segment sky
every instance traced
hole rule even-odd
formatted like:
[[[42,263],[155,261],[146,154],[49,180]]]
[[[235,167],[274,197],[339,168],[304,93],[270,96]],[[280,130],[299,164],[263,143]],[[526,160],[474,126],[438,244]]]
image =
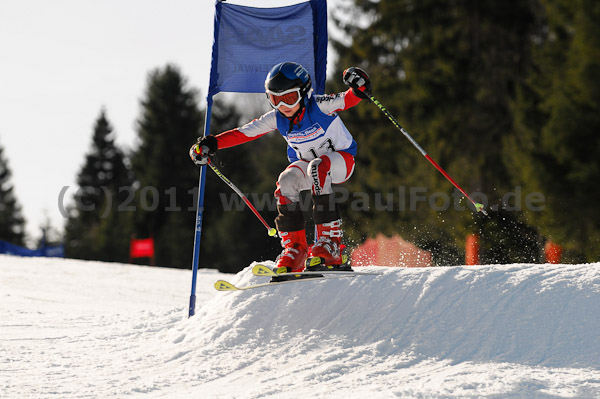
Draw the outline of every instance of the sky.
[[[76,189],[76,178],[90,148],[94,124],[103,108],[114,129],[117,144],[126,150],[133,147],[136,139],[135,125],[149,72],[171,63],[179,66],[190,86],[200,90],[203,100],[208,83],[213,32],[214,0],[0,0],[0,142],[13,174],[11,181],[27,222],[26,228],[30,239],[41,236],[40,226],[49,219],[53,226],[62,230],[64,218],[60,209],[69,202]],[[287,5],[300,0],[236,0],[239,4]]]

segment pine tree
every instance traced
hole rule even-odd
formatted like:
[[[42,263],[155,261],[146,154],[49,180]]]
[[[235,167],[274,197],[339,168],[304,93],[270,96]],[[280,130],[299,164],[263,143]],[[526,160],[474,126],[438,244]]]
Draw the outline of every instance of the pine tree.
[[[39,226],[41,233],[39,237],[36,241],[36,247],[39,248],[43,246],[57,246],[63,244],[64,239],[63,234],[58,227],[54,226],[51,220],[46,214],[42,222]]]
[[[187,82],[177,67],[169,65],[162,69],[156,69],[149,73],[147,87],[141,104],[142,111],[137,123],[139,145],[132,154],[132,164],[139,187],[136,193],[135,233],[138,238],[154,237],[155,241],[156,265],[185,268],[190,266],[193,241],[194,211],[195,207],[193,190],[197,185],[198,178],[197,171],[187,155],[189,148],[200,134],[203,123],[203,116],[198,108],[197,91],[188,87]]]
[[[120,211],[120,206],[126,202],[128,195],[131,191],[132,175],[126,164],[124,153],[116,145],[112,126],[106,117],[106,113],[103,109],[95,123],[91,147],[77,178],[79,188],[75,196],[75,205],[70,207],[69,216],[65,229],[65,253],[67,257],[98,260],[127,262],[128,256],[128,247],[131,228],[127,213]]]
[[[516,102],[518,134],[508,141],[511,151],[505,154],[513,176],[528,182],[532,190],[544,195],[544,209],[529,212],[528,217],[536,222],[544,236],[566,246],[566,262],[597,261],[600,257],[600,212],[592,199],[599,196],[600,164],[598,160],[600,149],[600,139],[597,133],[600,128],[600,29],[600,9],[595,1],[546,0],[542,2],[545,12],[542,26],[537,35],[536,45],[533,50],[536,56],[535,68],[531,69],[527,81],[520,85]]]
[[[489,205],[501,206],[501,195],[512,189],[507,171],[502,161],[502,141],[512,130],[511,100],[514,95],[514,87],[524,76],[530,61],[528,38],[535,25],[535,10],[530,2],[516,1],[411,1],[385,0],[374,2],[356,0],[354,4],[354,18],[346,18],[338,24],[352,40],[352,44],[337,43],[336,48],[340,56],[337,80],[344,68],[353,65],[364,67],[372,76],[374,93],[401,122],[422,147],[470,193],[477,191],[487,194]],[[373,206],[367,211],[349,212],[349,218],[358,230],[356,240],[379,231],[389,234],[397,232],[425,248],[444,253],[456,252],[451,249],[437,250],[443,246],[462,247],[466,233],[473,231],[484,233],[489,224],[467,211],[456,211],[454,204],[454,188],[422,157],[375,107],[363,104],[355,114],[345,118],[359,145],[355,175],[349,186],[353,191],[366,192],[373,203],[376,195],[396,194],[401,186],[406,189],[406,197],[397,199],[394,212],[375,210]],[[500,227],[498,233],[506,236],[515,235],[514,225],[505,222],[506,214],[492,213]],[[426,200],[418,202],[418,196],[410,196],[410,188],[429,194]],[[505,256],[489,252],[488,261],[494,262]],[[462,262],[459,256],[451,256],[440,263]],[[516,222],[520,214],[511,214],[509,218]],[[466,208],[467,202],[463,199],[457,206]],[[443,206],[444,198],[450,199],[449,206]],[[529,254],[532,260],[537,248]]]
[[[12,174],[7,161],[4,156],[4,149],[0,144],[0,239],[16,245],[23,245],[25,236],[25,220],[21,212],[21,207],[14,193],[14,187],[11,183],[10,179]]]

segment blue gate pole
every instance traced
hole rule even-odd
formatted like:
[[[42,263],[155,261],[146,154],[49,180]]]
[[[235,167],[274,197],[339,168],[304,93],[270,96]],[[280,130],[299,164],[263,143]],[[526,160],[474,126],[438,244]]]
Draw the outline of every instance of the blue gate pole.
[[[200,169],[198,200],[197,207],[195,232],[193,256],[192,267],[193,272],[191,292],[189,306],[189,318],[195,314],[196,294],[196,283],[198,270],[201,236],[204,207],[205,186],[206,180],[206,172],[207,168],[205,164]],[[207,97],[207,104],[205,120],[204,136],[210,134],[210,124],[212,104],[212,94]]]

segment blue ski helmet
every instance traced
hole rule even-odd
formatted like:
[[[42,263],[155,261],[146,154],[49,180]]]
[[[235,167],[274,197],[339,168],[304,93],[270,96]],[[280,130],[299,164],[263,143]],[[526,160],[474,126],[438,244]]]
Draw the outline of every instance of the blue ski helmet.
[[[266,78],[265,83],[265,88],[266,92],[270,92],[276,94],[295,88],[300,88],[300,96],[302,99],[307,96],[311,89],[311,79],[307,70],[300,64],[293,62],[284,62],[276,65],[271,69]]]

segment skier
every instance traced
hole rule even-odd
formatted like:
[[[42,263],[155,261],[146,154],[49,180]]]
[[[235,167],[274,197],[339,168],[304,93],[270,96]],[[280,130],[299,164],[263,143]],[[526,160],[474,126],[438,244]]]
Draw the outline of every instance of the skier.
[[[276,265],[276,273],[333,270],[352,270],[348,265],[343,264],[341,251],[342,223],[338,208],[333,199],[332,184],[339,184],[348,180],[354,171],[354,158],[357,148],[357,144],[336,112],[349,109],[370,96],[371,83],[366,72],[356,67],[347,68],[343,74],[343,82],[350,87],[347,91],[330,95],[313,95],[309,73],[302,65],[294,62],[284,62],[274,66],[266,76],[265,89],[269,103],[275,109],[241,127],[215,135],[209,135],[199,139],[190,150],[190,156],[196,165],[204,165],[217,150],[235,146],[258,138],[276,129],[288,141],[287,153],[290,164],[279,176],[275,192],[278,213],[275,222],[283,248]],[[313,217],[316,228],[315,242],[310,251],[307,242],[304,217],[300,208],[300,191],[312,190]]]

